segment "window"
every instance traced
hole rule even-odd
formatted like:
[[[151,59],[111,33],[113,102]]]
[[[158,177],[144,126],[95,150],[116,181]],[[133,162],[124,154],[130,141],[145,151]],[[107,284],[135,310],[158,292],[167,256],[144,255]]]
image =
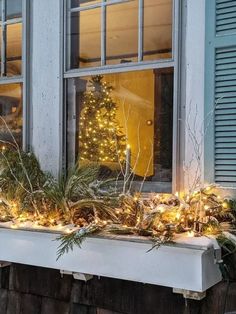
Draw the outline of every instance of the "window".
[[[68,50],[68,69],[92,67],[96,67],[102,65],[136,62],[145,60],[172,59],[172,0],[124,0],[92,1],[88,0],[86,1],[72,1],[71,7],[68,8],[68,32],[67,36]]]
[[[22,49],[23,27],[22,8],[26,0],[0,0],[0,45],[1,49],[0,62],[0,113],[1,117],[0,126],[0,146],[4,147],[7,143],[12,141],[12,134],[21,147],[23,138],[22,134],[23,116],[23,86]]]
[[[173,30],[177,22],[178,1],[166,0],[75,0],[67,1],[65,34],[66,62],[65,74],[66,82],[66,154],[67,166],[71,166],[78,160],[80,164],[95,162],[101,164],[101,171],[103,175],[115,175],[119,178],[123,176],[122,169],[126,168],[130,169],[133,186],[149,192],[171,192],[173,183],[173,154],[176,141],[176,96],[173,88],[176,83],[176,48],[174,44],[176,40],[176,34]]]

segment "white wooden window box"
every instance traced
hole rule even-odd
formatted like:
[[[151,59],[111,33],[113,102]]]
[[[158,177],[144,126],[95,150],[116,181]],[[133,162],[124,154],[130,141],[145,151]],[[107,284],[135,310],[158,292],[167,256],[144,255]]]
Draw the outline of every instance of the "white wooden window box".
[[[5,228],[0,228],[0,260],[2,261],[18,263],[61,270],[68,272],[74,272],[108,277],[170,287],[174,288],[199,292],[203,292],[217,283],[222,279],[218,263],[221,258],[221,252],[215,240],[204,237],[198,238],[181,237],[177,238],[175,244],[165,245],[147,252],[151,248],[152,242],[135,237],[117,236],[108,238],[100,236],[89,237],[82,243],[82,248],[74,247],[74,250],[63,256],[57,261],[56,258],[56,253],[59,242],[54,240],[59,234],[47,231],[17,230]]]

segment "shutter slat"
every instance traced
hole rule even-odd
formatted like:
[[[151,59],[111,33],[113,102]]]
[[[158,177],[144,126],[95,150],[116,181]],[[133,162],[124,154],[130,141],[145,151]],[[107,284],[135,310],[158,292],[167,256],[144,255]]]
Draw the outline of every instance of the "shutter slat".
[[[222,69],[218,71],[219,70],[216,70],[215,75],[217,76],[215,77],[226,75],[235,75],[236,73],[236,69],[228,68],[230,69],[223,69],[222,71]]]
[[[236,136],[236,131],[216,131],[215,134],[215,136],[220,138],[221,137],[226,137],[230,139],[233,137],[234,139]]]
[[[230,49],[227,51],[221,50],[217,50],[216,55],[217,53],[217,57],[218,61],[220,59],[229,58],[233,58],[235,57],[236,49]]]
[[[234,126],[230,125],[232,126],[226,125],[228,126],[224,125],[221,125],[223,126],[216,126],[216,132],[224,131],[225,132],[231,132],[236,130],[235,126],[233,125]]]
[[[216,92],[216,99],[221,98],[235,98],[236,96],[236,92],[228,91],[223,91],[219,92]]]
[[[230,142],[223,143],[221,142],[217,142],[215,145],[216,148],[219,149],[223,150],[223,149],[227,148],[231,149],[231,150],[236,148],[236,143]]]
[[[236,113],[228,114],[227,114],[224,112],[223,114],[219,114],[217,110],[215,120],[218,121],[227,121],[232,120],[236,121]]]
[[[218,32],[230,30],[234,30],[235,29],[236,21],[236,16],[235,18],[229,19],[226,20],[228,21],[222,20],[218,22],[217,21],[216,30]]]
[[[228,186],[232,186],[233,183],[235,186],[236,180],[236,176],[223,176],[217,175],[216,178],[215,182],[225,186],[225,183],[228,183]]]
[[[236,74],[231,74],[233,75],[222,75],[216,76],[216,81],[215,79],[216,83],[224,82],[227,82],[233,80],[231,81],[236,81]]]
[[[216,85],[218,94],[219,93],[234,93],[236,96],[235,90],[236,92],[236,87],[235,89],[236,85],[235,82],[231,82],[231,84],[233,85],[229,86],[230,82],[227,81],[227,86],[217,86],[217,83]]]
[[[236,13],[235,12],[236,5],[231,5],[233,6],[225,6],[217,9],[216,12],[217,16],[216,17],[217,20],[224,18],[224,16],[232,13]]]
[[[234,179],[236,183],[236,171],[234,170],[230,171],[232,170],[216,170],[216,175],[223,176],[227,177],[234,178]]]
[[[236,13],[235,10],[228,10],[230,9],[222,10],[224,9],[220,10],[220,13],[219,11],[216,19],[217,21],[221,20],[225,20],[227,21],[228,19],[236,17]]]
[[[236,165],[229,164],[231,165],[216,165],[215,169],[218,171],[232,171],[230,170],[236,171]]]
[[[236,138],[232,137],[222,136],[218,136],[216,135],[215,143],[236,143]]]
[[[236,55],[232,56],[226,58],[224,57],[218,58],[217,56],[216,65],[225,64],[233,63],[234,64],[236,60]]]
[[[236,6],[235,2],[229,1],[231,2],[225,3],[220,3],[216,5],[217,9],[226,8],[235,7]]]
[[[236,64],[231,62],[232,63],[226,64],[221,64],[217,65],[216,63],[216,71],[223,70],[224,70],[224,71],[228,69],[228,70],[232,71],[230,70],[236,70]]]
[[[232,154],[233,155],[221,154],[216,154],[216,160],[221,160],[223,164],[224,162],[225,164],[226,160],[228,160],[235,161],[236,157],[235,159],[236,156]]]
[[[226,108],[230,109],[235,108],[235,97],[229,97],[225,98],[220,98],[216,99],[216,105],[217,109],[228,109]]]
[[[217,118],[219,116],[233,115],[236,115],[236,108],[227,108],[227,107],[222,105],[218,105],[217,107],[216,105],[216,114]]]
[[[228,3],[232,3],[232,1],[235,2],[236,0],[216,0],[216,5],[223,3],[221,4],[225,3],[224,4]]]
[[[215,163],[216,166],[231,166],[229,167],[234,166],[232,167],[236,166],[236,160],[226,160],[226,161],[219,159],[217,159]]]

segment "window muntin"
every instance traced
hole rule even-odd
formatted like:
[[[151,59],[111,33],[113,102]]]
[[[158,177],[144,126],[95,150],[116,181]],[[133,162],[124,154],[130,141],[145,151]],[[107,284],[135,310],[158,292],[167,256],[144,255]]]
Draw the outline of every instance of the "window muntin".
[[[67,50],[68,58],[67,69],[73,69],[87,67],[95,67],[114,64],[129,63],[155,60],[172,59],[172,0],[132,0],[128,1],[120,0],[111,0],[106,2],[102,1],[72,1],[72,5],[68,8],[67,39]],[[92,52],[93,57],[83,58],[80,51],[79,34],[83,35],[83,28],[89,39],[84,44],[83,51],[87,51]],[[96,29],[89,19],[85,20],[81,30],[81,21],[85,15],[85,11],[95,12],[95,7],[97,16],[93,15],[95,21],[101,16],[100,28],[97,22]],[[82,57],[83,63],[79,62]],[[98,37],[100,42],[98,44]]]
[[[130,163],[133,173],[132,177],[133,181],[152,183],[151,191],[159,191],[159,183],[166,183],[166,192],[171,191],[172,171],[172,144],[173,122],[173,68],[163,70],[154,70],[127,72],[69,79],[67,84],[68,116],[67,128],[68,132],[68,162],[73,164],[75,155],[81,164],[95,162],[100,164],[105,173],[116,176],[127,161],[127,146],[130,150]]]

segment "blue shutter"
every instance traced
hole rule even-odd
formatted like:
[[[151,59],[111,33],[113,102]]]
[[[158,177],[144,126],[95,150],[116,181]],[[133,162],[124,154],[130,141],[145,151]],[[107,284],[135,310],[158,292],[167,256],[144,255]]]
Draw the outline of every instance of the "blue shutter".
[[[236,0],[206,0],[206,48],[205,67],[206,71],[205,80],[205,127],[206,131],[205,142],[205,179],[209,182],[215,182],[224,187],[236,187]]]

